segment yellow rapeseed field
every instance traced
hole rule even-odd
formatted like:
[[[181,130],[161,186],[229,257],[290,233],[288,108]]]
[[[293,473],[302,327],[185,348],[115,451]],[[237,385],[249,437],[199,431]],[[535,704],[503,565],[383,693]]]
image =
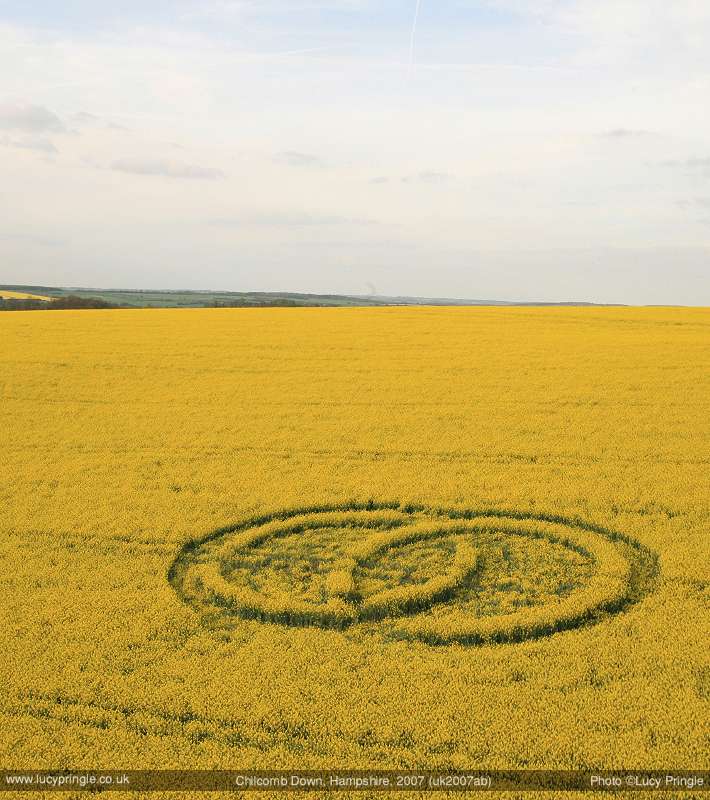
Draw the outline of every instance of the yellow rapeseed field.
[[[0,299],[28,299],[46,301],[52,300],[47,296],[40,295],[22,292],[13,291],[4,289],[0,289]]]
[[[3,768],[569,768],[698,769],[706,764],[709,681],[710,311],[678,308],[421,308],[77,311],[0,314],[2,596],[0,657]]]

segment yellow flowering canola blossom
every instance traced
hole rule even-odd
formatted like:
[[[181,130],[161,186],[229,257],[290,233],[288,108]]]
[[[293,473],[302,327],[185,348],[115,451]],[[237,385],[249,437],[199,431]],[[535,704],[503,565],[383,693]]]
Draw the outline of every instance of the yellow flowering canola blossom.
[[[0,289],[0,299],[28,299],[46,301],[52,300],[47,296],[15,291],[3,289]]]
[[[2,765],[6,768],[577,768],[699,768],[705,764],[710,667],[708,652],[710,313],[706,308],[423,308],[138,310],[15,313],[0,316],[2,603],[0,655]]]

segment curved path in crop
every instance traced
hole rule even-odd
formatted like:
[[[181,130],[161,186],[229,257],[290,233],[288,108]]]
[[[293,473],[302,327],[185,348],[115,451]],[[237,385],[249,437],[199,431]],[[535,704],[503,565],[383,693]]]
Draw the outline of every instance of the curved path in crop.
[[[238,619],[253,619],[270,624],[375,631],[388,638],[420,640],[432,645],[519,642],[601,622],[643,600],[659,583],[659,560],[655,553],[630,536],[578,518],[501,509],[462,509],[387,502],[370,502],[285,509],[238,521],[183,545],[169,569],[168,579],[180,598],[213,626],[233,626]],[[513,543],[523,537],[565,549],[590,561],[591,575],[586,585],[577,586],[555,600],[506,613],[472,614],[463,599],[475,597],[479,571],[486,568],[484,559],[476,558],[476,540],[492,533]],[[282,542],[328,528],[343,536],[342,553],[321,553],[335,562],[323,586],[331,586],[319,603],[296,597],[274,600],[250,583],[248,571],[231,573],[228,567],[231,559],[248,558],[266,545],[277,552]],[[389,586],[365,597],[359,590],[360,575],[384,554],[396,561],[398,550],[414,543],[451,541],[452,566],[421,583]]]

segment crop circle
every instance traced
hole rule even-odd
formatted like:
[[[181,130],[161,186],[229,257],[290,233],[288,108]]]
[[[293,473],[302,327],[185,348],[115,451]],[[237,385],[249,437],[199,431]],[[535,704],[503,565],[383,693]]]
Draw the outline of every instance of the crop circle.
[[[627,535],[575,518],[510,510],[442,508],[392,502],[368,502],[282,510],[238,522],[185,545],[170,568],[168,579],[184,601],[213,620],[230,624],[241,618],[281,625],[376,631],[390,637],[420,640],[430,644],[518,642],[597,622],[639,601],[655,587],[659,562],[654,553]]]

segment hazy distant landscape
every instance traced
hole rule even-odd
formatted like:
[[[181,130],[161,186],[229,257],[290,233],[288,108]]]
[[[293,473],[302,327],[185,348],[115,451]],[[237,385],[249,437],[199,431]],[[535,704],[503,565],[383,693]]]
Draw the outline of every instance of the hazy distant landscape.
[[[0,290],[0,310],[5,295],[16,296],[20,294],[52,299],[69,298],[80,298],[84,300],[97,300],[118,307],[194,308],[215,307],[287,307],[291,306],[358,307],[427,305],[446,306],[511,306],[515,305],[544,306],[591,306],[599,304],[572,301],[558,303],[505,300],[362,295],[321,294],[282,292],[240,292],[228,291],[108,289],[15,285],[1,285]]]

